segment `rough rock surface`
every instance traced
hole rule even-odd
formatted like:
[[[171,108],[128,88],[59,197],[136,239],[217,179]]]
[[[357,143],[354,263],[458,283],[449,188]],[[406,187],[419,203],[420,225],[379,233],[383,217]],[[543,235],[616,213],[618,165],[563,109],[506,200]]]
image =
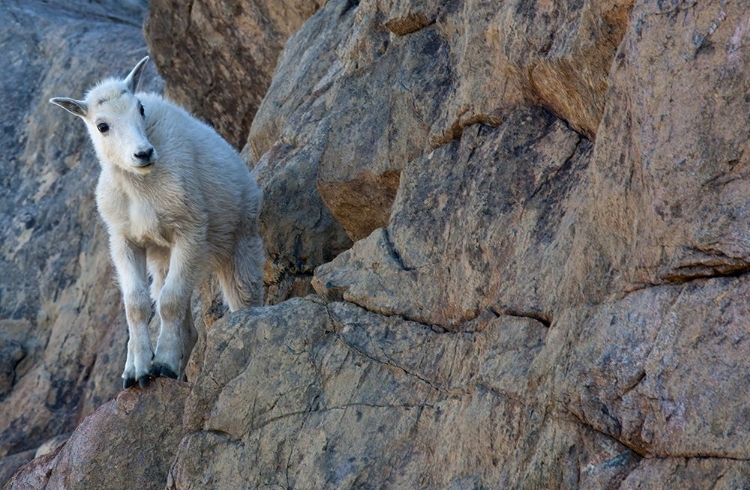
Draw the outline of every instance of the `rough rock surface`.
[[[327,97],[335,73],[337,37],[321,34],[334,32],[338,27],[345,31],[351,21],[350,8],[340,2],[331,2],[310,18],[303,29],[291,37],[278,62],[275,76],[256,114],[244,152],[264,193],[264,205],[259,219],[269,259],[266,278],[268,301],[274,302],[290,296],[302,296],[311,290],[309,284],[315,267],[329,261],[352,244],[346,232],[328,209],[315,186],[326,133],[317,129],[328,111]]]
[[[6,488],[46,488],[50,489],[123,488],[156,489],[164,488],[171,463],[183,433],[181,422],[187,387],[184,383],[161,378],[151,383],[146,392],[135,388],[123,391],[114,399],[100,407],[95,413],[85,419],[66,442],[56,450],[36,460],[33,465],[27,465],[12,478]]]
[[[212,0],[200,0],[188,2],[175,2],[167,0],[151,0],[149,4],[148,18],[144,26],[144,34],[160,73],[167,83],[166,95],[208,122],[234,146],[240,148],[244,145],[253,117],[269,85],[278,56],[289,36],[298,30],[299,26],[325,2],[321,0],[255,0],[248,2],[227,2]]]
[[[611,300],[592,307],[572,308],[564,311],[552,326],[546,343],[551,347],[544,372],[554,372],[555,381],[552,393],[555,400],[578,419],[615,438],[643,456],[663,458],[722,458],[741,461],[750,459],[750,431],[744,422],[750,413],[744,388],[750,376],[749,343],[746,333],[750,315],[746,300],[750,287],[750,276],[696,279],[683,284],[657,286],[634,292],[618,300]]]
[[[658,459],[646,460],[620,485],[622,490],[659,488],[692,488],[697,489],[712,488],[718,490],[728,490],[742,488],[746,488],[750,479],[750,469],[745,461],[737,461],[707,458],[693,459],[673,458],[671,459]]]
[[[266,96],[257,112],[244,151],[270,198],[262,219],[271,258],[267,274],[274,300],[307,293],[313,268],[316,294],[222,317],[207,288],[199,305],[204,334],[191,362],[191,385],[172,385],[185,391],[180,440],[162,451],[171,457],[166,488],[528,488],[742,488],[750,486],[750,381],[748,208],[750,155],[750,2],[513,1],[329,0],[287,43]],[[58,459],[71,443],[25,467],[15,479],[70,474],[73,460]],[[160,400],[154,389],[126,392],[147,407]],[[18,345],[0,345],[0,358],[18,363]],[[93,441],[102,434],[79,431],[70,440]],[[79,462],[76,472],[96,471],[94,462]],[[103,421],[119,417],[106,409],[92,416]],[[150,415],[133,413],[133,427]]]
[[[466,129],[461,138],[411,162],[403,172],[401,185],[389,227],[378,230],[333,261],[318,268],[313,283],[318,291],[332,298],[341,297],[374,311],[398,315],[448,328],[477,316],[484,307],[495,311],[535,317],[547,324],[553,319],[553,310],[563,304],[568,291],[557,287],[563,279],[572,246],[573,226],[577,213],[577,202],[591,154],[591,143],[542,110],[516,111],[497,129],[476,124]],[[402,294],[417,290],[420,294]],[[495,165],[486,162],[503,162]]]
[[[585,243],[609,271],[611,282],[605,290],[631,290],[654,284],[683,281],[716,275],[740,274],[750,269],[750,222],[748,166],[750,162],[750,50],[746,49],[750,37],[749,1],[686,6],[676,8],[643,4],[634,9],[629,30],[613,65],[607,108],[598,134],[591,175],[590,214]]]
[[[290,284],[304,285],[304,276],[349,246],[340,227],[355,242],[388,223],[402,172],[409,162],[460,136],[465,126],[481,122],[497,126],[513,108],[530,103],[545,106],[586,136],[594,136],[603,111],[609,66],[626,26],[631,2],[575,2],[552,6],[547,2],[493,4],[489,2],[362,1],[330,1],[290,40],[280,59],[272,83],[253,121],[246,150],[268,199],[262,218],[272,265],[267,279],[280,300],[289,295]]]
[[[30,450],[19,452],[0,460],[0,481],[4,484],[9,481],[19,468],[31,461],[36,457],[36,449],[30,449]]]
[[[626,26],[631,2],[506,2],[499,5],[489,2],[362,1],[354,9],[348,1],[331,2],[292,39],[277,69],[276,76],[250,130],[249,146],[256,161],[269,149],[275,140],[296,146],[308,146],[309,121],[318,121],[316,144],[323,144],[316,184],[327,206],[354,241],[388,223],[402,168],[413,159],[460,136],[464,127],[479,122],[498,124],[510,110],[526,101],[543,105],[589,138],[595,134],[603,112],[609,67]],[[325,96],[327,112],[322,115],[313,101]]]
[[[94,188],[99,168],[82,122],[47,102],[50,97],[64,95],[82,97],[85,89],[105,75],[124,74],[146,51],[139,29],[145,5],[140,2],[100,2],[95,7],[86,2],[29,2],[4,2],[0,8],[0,43],[5,54],[0,77],[0,87],[7,100],[0,124],[0,200],[4,212],[0,216],[0,458],[32,450],[54,435],[72,431],[84,417],[118,392],[127,336],[117,287],[112,279],[106,236],[95,209]],[[143,87],[159,88],[159,83],[152,68]],[[119,39],[119,48],[113,51],[109,41]]]
[[[571,414],[549,412],[538,389],[534,364],[546,346],[547,328],[537,320],[486,313],[457,335],[395,317],[385,318],[347,303],[325,303],[313,296],[306,299],[293,299],[271,308],[237,315],[215,325],[209,336],[210,352],[185,406],[185,427],[191,433],[184,438],[170,473],[169,488],[190,488],[193,481],[216,489],[241,480],[259,487],[309,488],[396,487],[407,488],[455,488],[506,487],[524,479],[531,488],[566,488],[579,479],[588,488],[604,488],[623,479],[641,458],[613,439],[580,424]],[[548,461],[564,457],[565,464],[547,469]]]

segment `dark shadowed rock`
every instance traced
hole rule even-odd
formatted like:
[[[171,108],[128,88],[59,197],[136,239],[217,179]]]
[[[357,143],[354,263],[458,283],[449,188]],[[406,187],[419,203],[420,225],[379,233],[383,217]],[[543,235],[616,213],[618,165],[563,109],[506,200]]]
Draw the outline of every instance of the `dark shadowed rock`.
[[[274,303],[291,296],[301,296],[310,291],[310,281],[314,267],[329,261],[352,244],[345,231],[325,205],[315,185],[327,133],[323,120],[327,113],[328,99],[332,81],[337,72],[336,48],[353,21],[353,12],[345,2],[328,2],[326,6],[310,18],[303,29],[291,38],[279,60],[275,77],[255,117],[245,150],[246,158],[253,163],[253,171],[264,193],[264,204],[260,217],[260,223],[270,261],[267,268],[268,302]]]
[[[266,269],[265,281],[267,285],[267,303],[275,303],[292,296],[303,296],[310,292],[310,279],[315,267],[332,259],[351,246],[351,242],[343,229],[325,206],[314,186],[310,184],[316,177],[318,151],[310,147],[297,148],[287,145],[277,145],[260,160],[253,171],[264,191],[264,204],[259,219],[269,259]]]
[[[4,398],[11,390],[16,377],[16,369],[25,356],[24,350],[21,344],[17,341],[5,339],[0,339],[0,400]]]
[[[149,2],[149,13],[144,28],[144,34],[159,72],[165,78],[167,95],[210,124],[235,147],[240,148],[244,145],[253,117],[270,82],[278,56],[286,41],[308,17],[324,4],[324,0],[293,0],[271,1],[258,0],[232,3],[209,0],[176,3],[165,0]]]

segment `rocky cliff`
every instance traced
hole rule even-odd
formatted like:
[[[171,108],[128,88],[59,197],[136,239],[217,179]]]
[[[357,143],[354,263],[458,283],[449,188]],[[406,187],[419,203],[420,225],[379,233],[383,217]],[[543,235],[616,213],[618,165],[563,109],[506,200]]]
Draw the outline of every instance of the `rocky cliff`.
[[[75,429],[66,443],[20,469],[6,488],[203,488],[743,488],[750,485],[750,275],[750,1],[604,1],[354,0],[250,2],[231,10],[222,2],[197,0],[184,7],[153,1],[144,32],[167,90],[241,149],[266,194],[261,220],[269,258],[266,274],[269,306],[222,316],[208,283],[193,305],[203,337],[192,356],[189,384],[160,379],[147,389],[128,389],[91,414],[96,405],[116,394],[125,338],[121,307],[106,263],[106,242],[90,199],[97,166],[80,130],[43,103],[53,90],[72,95],[104,72],[122,71],[143,52],[132,12],[100,17],[95,13],[44,13],[59,6],[4,7],[15,59],[2,81],[15,96],[5,126],[2,198],[13,211],[4,215],[2,306],[0,444],[8,469],[26,461],[46,438]],[[116,28],[133,36],[127,59],[100,42]],[[19,80],[40,79],[31,93]]]

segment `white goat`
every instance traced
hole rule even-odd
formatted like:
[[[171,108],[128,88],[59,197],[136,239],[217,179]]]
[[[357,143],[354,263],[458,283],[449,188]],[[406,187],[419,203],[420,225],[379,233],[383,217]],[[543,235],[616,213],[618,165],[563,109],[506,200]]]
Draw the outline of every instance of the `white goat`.
[[[192,117],[184,110],[153,93],[135,93],[148,57],[144,57],[125,79],[106,79],[91,89],[83,100],[52,97],[51,102],[82,118],[86,124],[102,168],[96,191],[97,206],[109,232],[111,253],[124,299],[129,335],[126,366],[122,375],[126,389],[137,381],[144,387],[151,376],[182,377],[187,360],[197,337],[190,312],[190,295],[207,270],[213,270],[217,274],[225,300],[232,312],[246,306],[262,304],[264,252],[257,221],[261,199],[260,190],[237,152],[210,127]],[[151,347],[148,326],[153,298],[161,323],[155,353]],[[149,292],[147,269],[151,277],[151,298]]]

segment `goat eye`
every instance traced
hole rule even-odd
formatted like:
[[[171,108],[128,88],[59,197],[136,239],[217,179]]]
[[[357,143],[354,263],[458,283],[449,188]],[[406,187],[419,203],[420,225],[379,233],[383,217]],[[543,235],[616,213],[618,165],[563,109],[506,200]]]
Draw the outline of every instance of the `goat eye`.
[[[145,113],[144,108],[141,104],[139,108],[140,114],[143,117],[145,117]]]
[[[106,133],[109,129],[109,125],[106,123],[100,123],[97,125],[97,129],[101,132],[99,133]]]

